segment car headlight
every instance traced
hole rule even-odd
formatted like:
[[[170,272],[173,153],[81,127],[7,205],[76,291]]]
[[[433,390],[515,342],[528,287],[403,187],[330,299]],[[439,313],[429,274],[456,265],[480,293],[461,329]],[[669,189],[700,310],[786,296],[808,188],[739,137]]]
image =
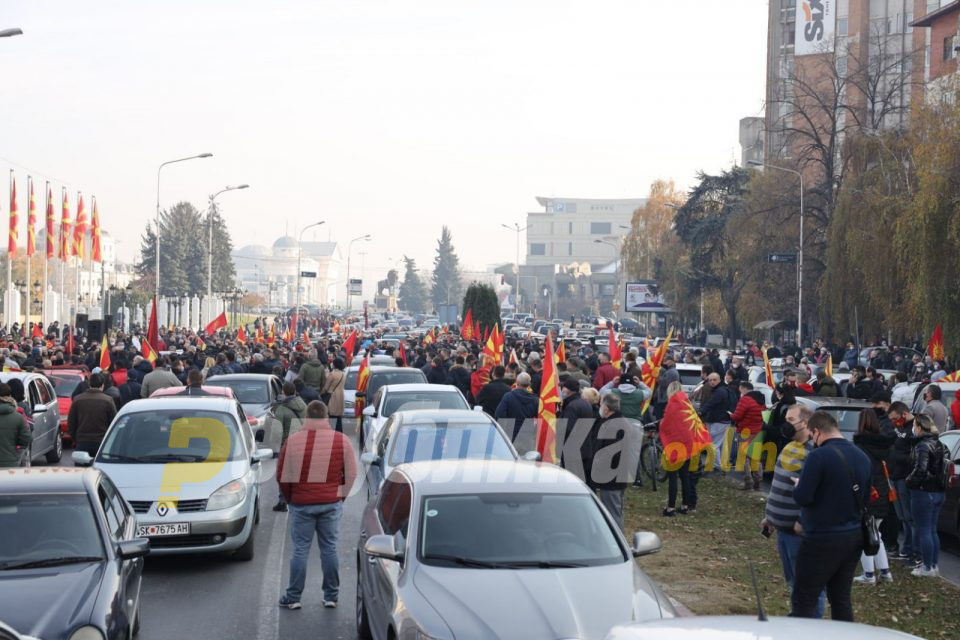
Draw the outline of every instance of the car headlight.
[[[235,480],[228,483],[216,490],[210,497],[207,502],[206,510],[211,511],[229,508],[241,503],[245,497],[246,489],[243,483]]]
[[[69,640],[104,640],[104,634],[96,627],[87,625],[79,628],[72,633],[69,637]]]

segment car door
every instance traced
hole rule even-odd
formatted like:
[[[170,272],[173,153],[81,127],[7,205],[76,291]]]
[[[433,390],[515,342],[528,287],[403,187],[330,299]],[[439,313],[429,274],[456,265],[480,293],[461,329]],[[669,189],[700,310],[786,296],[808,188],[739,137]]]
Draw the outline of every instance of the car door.
[[[53,417],[49,410],[49,396],[44,403],[44,396],[38,379],[32,379],[27,382],[27,396],[30,402],[31,412],[34,423],[34,438],[33,455],[35,456],[51,449],[54,444],[55,430],[51,426],[50,418]]]
[[[109,537],[116,557],[119,542],[136,537],[136,521],[133,511],[107,476],[102,475],[98,489],[98,497],[108,525]],[[119,603],[120,611],[113,611],[114,615],[122,614],[132,626],[139,605],[144,559],[138,558],[123,560],[117,557],[116,562],[118,592],[115,602]]]
[[[394,418],[390,417],[386,422],[381,432],[376,439],[374,450],[381,463],[368,465],[367,476],[369,496],[373,496],[378,493],[386,473],[387,458],[390,438],[390,432]]]
[[[372,516],[361,534],[361,543],[365,541],[364,532],[370,536],[381,534],[392,535],[400,532],[405,538],[411,503],[411,488],[408,481],[400,475],[396,475],[384,484],[375,509],[369,512]],[[385,632],[397,600],[396,584],[400,566],[398,562],[381,558],[368,557],[364,569],[368,577],[364,585],[364,593],[373,604],[367,608],[372,628]]]
[[[60,417],[59,414],[59,405],[55,391],[49,381],[44,378],[37,378],[35,381],[38,386],[41,396],[41,400],[46,408],[45,416],[51,430],[51,439],[50,437],[51,449],[55,444],[56,436],[59,430]]]

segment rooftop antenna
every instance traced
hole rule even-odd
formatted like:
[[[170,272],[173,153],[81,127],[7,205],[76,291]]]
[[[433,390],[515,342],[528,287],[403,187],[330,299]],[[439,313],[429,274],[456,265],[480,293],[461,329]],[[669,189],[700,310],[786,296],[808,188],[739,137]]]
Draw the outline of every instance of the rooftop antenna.
[[[768,621],[768,619],[763,606],[758,584],[755,564],[751,563],[750,566],[751,574],[751,578],[757,602],[758,616],[758,621]]]

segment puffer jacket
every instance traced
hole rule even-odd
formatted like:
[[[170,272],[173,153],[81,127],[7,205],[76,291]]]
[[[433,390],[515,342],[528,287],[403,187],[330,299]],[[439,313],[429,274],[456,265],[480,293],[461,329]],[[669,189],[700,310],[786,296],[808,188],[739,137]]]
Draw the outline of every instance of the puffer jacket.
[[[19,463],[19,456],[16,447],[24,447],[32,443],[32,434],[23,416],[18,412],[14,406],[6,402],[0,402],[0,467],[16,467]]]
[[[911,455],[912,470],[905,480],[906,485],[912,490],[930,492],[944,492],[945,488],[941,478],[941,471],[943,447],[939,442],[938,436],[934,434],[925,434],[918,438]]]
[[[826,397],[839,397],[840,393],[839,386],[833,378],[829,376],[826,376],[815,385],[815,395]]]
[[[347,437],[331,428],[329,421],[325,419],[315,420],[306,420],[301,430],[290,436],[281,451],[277,467],[277,481],[286,502],[296,505],[327,504],[345,500],[356,479],[357,471],[353,447]]]
[[[741,397],[734,412],[729,418],[736,424],[738,436],[744,430],[749,431],[749,437],[752,438],[758,434],[763,428],[763,412],[765,408],[762,394],[755,391],[751,391]]]
[[[868,503],[867,507],[870,514],[878,518],[887,517],[889,510],[888,491],[889,485],[883,472],[883,463],[886,462],[889,466],[896,438],[888,434],[856,433],[853,437],[853,441],[871,460],[871,483],[877,493],[877,499]]]
[[[302,421],[306,416],[306,404],[300,396],[295,395],[290,397],[285,398],[277,404],[274,413],[276,418],[281,424],[282,429],[281,444],[281,448],[285,444],[289,436],[294,421]]]
[[[639,420],[641,419],[645,402],[652,396],[651,389],[641,382],[641,387],[626,383],[621,384],[610,392],[620,398],[620,412],[622,416],[630,419]]]
[[[297,377],[302,380],[304,384],[313,387],[318,393],[322,390],[326,376],[326,371],[325,366],[321,363],[319,359],[310,359],[301,366]]]

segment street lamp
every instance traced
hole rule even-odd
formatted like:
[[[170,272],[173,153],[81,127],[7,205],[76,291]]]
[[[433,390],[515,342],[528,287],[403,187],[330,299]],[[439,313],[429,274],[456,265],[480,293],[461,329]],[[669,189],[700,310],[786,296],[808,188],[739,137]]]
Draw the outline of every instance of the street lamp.
[[[0,30],[0,37],[10,37],[20,35],[24,32],[19,28],[9,28],[7,29]]]
[[[158,168],[157,177],[156,221],[155,219],[156,229],[156,241],[155,245],[156,255],[155,294],[157,299],[159,299],[160,287],[160,183],[161,171],[164,166],[189,160],[212,157],[212,153],[203,153],[197,155],[168,161],[161,163]]]
[[[798,322],[797,331],[797,348],[802,347],[802,297],[803,275],[803,255],[804,233],[804,195],[803,176],[801,172],[791,169],[775,165],[768,164],[757,161],[749,160],[748,164],[755,166],[771,168],[796,175],[799,179],[800,193],[800,226],[798,260],[798,305],[797,318]]]
[[[520,291],[520,233],[528,229],[529,225],[522,228],[519,223],[514,223],[514,225],[501,224],[502,227],[516,233],[516,285],[516,299],[515,303],[516,309],[519,313],[521,296]]]
[[[326,221],[318,221],[320,222],[313,223],[303,228],[300,233],[298,241],[298,252],[296,290],[296,304],[294,317],[299,320],[301,281],[301,267],[302,245],[302,239],[304,232],[308,229],[322,225]],[[299,327],[294,327],[295,332]]]
[[[350,289],[350,261],[353,243],[360,240],[368,241],[372,239],[372,237],[369,233],[352,239],[348,244],[347,279],[347,309],[348,311],[352,310],[352,295]]]
[[[207,300],[206,305],[209,311],[212,300],[212,244],[213,240],[212,225],[213,221],[212,216],[215,204],[215,200],[220,194],[234,190],[246,189],[250,186],[247,184],[242,184],[237,186],[228,186],[221,190],[210,196],[210,201],[208,211],[208,281]],[[203,318],[209,322],[210,318]]]

